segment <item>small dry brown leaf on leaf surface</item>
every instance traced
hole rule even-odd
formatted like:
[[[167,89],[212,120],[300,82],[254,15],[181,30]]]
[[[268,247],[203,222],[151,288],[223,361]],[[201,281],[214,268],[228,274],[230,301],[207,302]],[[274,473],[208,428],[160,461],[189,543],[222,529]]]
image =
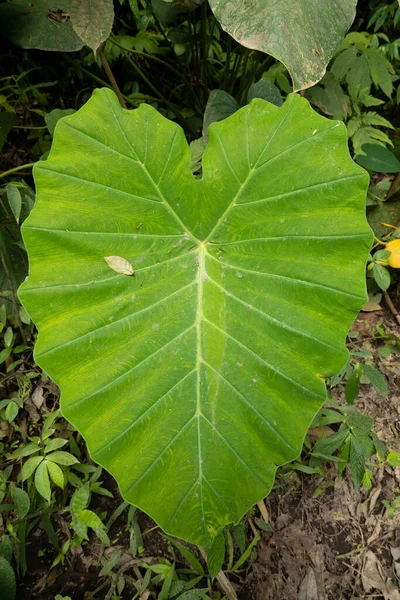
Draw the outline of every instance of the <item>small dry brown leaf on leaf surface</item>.
[[[134,274],[134,270],[131,264],[125,259],[119,256],[108,256],[103,258],[110,268],[117,273],[130,276]]]

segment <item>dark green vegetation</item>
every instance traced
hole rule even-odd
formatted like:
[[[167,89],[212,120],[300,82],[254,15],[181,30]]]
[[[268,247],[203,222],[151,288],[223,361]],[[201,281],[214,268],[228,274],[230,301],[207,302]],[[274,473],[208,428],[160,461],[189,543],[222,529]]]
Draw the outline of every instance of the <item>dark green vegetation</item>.
[[[58,119],[76,112],[90,98],[94,87],[112,87],[123,104],[132,109],[145,102],[179,125],[190,144],[190,158],[186,150],[186,172],[195,175],[183,196],[194,199],[202,175],[202,155],[207,144],[204,173],[207,175],[207,157],[214,166],[223,156],[216,151],[216,132],[228,132],[234,142],[221,144],[230,159],[231,148],[239,151],[246,135],[229,124],[239,123],[255,97],[281,107],[292,89],[290,74],[283,64],[253,47],[271,51],[291,69],[296,88],[322,116],[340,120],[347,126],[351,153],[369,173],[368,216],[377,238],[368,265],[368,291],[371,293],[366,310],[379,310],[381,300],[396,313],[400,226],[398,102],[400,100],[398,24],[400,21],[398,1],[361,3],[350,33],[355,2],[346,2],[345,22],[336,22],[336,39],[329,40],[312,68],[302,72],[295,65],[297,49],[281,35],[277,50],[248,42],[245,48],[227,35],[205,2],[115,2],[115,24],[109,2],[99,2],[103,10],[88,15],[90,28],[79,22],[85,2],[0,3],[0,169],[4,184],[0,189],[0,368],[1,466],[0,597],[8,585],[12,599],[15,572],[28,598],[38,594],[56,597],[57,592],[83,597],[84,592],[98,590],[94,598],[234,598],[236,593],[245,597],[257,597],[257,591],[245,595],[248,559],[255,559],[259,539],[275,535],[267,522],[264,504],[253,510],[236,526],[225,527],[207,550],[207,562],[197,548],[184,545],[151,529],[155,526],[141,513],[120,498],[118,490],[108,474],[92,462],[80,434],[60,417],[57,388],[31,359],[37,333],[15,292],[27,273],[27,258],[19,229],[32,209],[35,198],[30,170],[32,163],[47,158]],[[396,438],[386,447],[374,431],[374,421],[359,410],[363,391],[371,384],[384,399],[389,395],[385,376],[377,368],[380,358],[395,363],[400,341],[392,327],[375,323],[368,339],[357,340],[355,330],[348,339],[350,358],[339,374],[327,381],[331,394],[310,428],[300,458],[280,469],[270,505],[295,475],[319,480],[315,494],[328,493],[330,469],[352,480],[356,489],[367,495],[381,468],[389,472],[399,464]],[[362,297],[361,266],[355,275],[354,253],[345,241],[339,241],[334,255],[337,261],[324,271],[325,286],[346,283]],[[107,373],[107,345],[102,350],[97,374],[85,371],[85,359],[74,352],[74,362],[63,365],[60,358],[60,378],[79,396],[81,389]],[[157,473],[172,485],[160,495],[154,481],[140,492],[147,498],[140,504],[166,527],[167,518],[161,515],[183,481],[174,481],[172,473]],[[46,249],[42,238],[37,237],[43,266],[36,273],[37,283],[63,281],[66,272],[56,246],[63,246],[59,238]],[[78,125],[81,113],[60,125],[60,152],[65,150],[67,140],[79,176],[89,175],[78,136],[69,138],[61,144],[68,123]],[[168,164],[167,131],[178,130],[145,107],[153,134],[156,121],[165,132],[155,137],[151,157],[160,152],[159,165]],[[75,588],[63,575],[78,556],[88,555],[96,576]],[[167,530],[205,544],[207,536],[193,535],[193,503],[183,506],[175,527]],[[69,202],[74,193],[77,198],[83,189],[65,188],[52,180],[54,202],[64,203],[64,213],[59,214],[66,222],[74,216]],[[215,528],[234,519],[269,490],[270,481],[215,523]],[[226,492],[228,503],[238,501],[239,489],[250,489],[245,473],[236,468],[229,477],[234,485]],[[104,446],[104,433],[88,412],[84,433],[93,445]],[[96,319],[90,308],[74,317],[62,304],[59,319],[71,319],[82,334],[88,319]],[[54,320],[47,323],[49,348],[69,341]],[[399,502],[396,484],[393,493],[384,500],[387,519],[397,517]],[[260,40],[258,29],[244,23],[236,37],[245,44],[250,38]],[[140,467],[140,449],[128,458],[129,447],[123,449],[129,468],[125,474],[129,482],[134,466]],[[94,215],[102,219],[106,199],[93,195],[93,210],[87,217],[93,223]],[[43,296],[31,315],[44,321],[51,308]],[[279,358],[279,345],[287,345],[286,334],[276,332],[276,346],[269,349],[269,361]],[[118,365],[126,359],[123,337],[114,340],[114,358]],[[106,409],[108,429],[119,435],[125,422],[113,420],[114,410]],[[230,32],[232,25],[224,15],[224,3],[210,3],[221,23]],[[72,282],[75,286],[86,266],[80,263],[78,246],[70,263],[77,266]],[[212,320],[222,307],[211,293],[206,318]],[[315,156],[300,166],[299,181],[315,169]],[[164,281],[165,292],[169,285],[191,283],[178,280],[184,275],[172,271]],[[154,370],[167,389],[172,366],[164,363],[163,370]],[[33,582],[25,578],[39,557],[44,567]],[[292,190],[297,185],[288,163],[282,178]],[[101,249],[101,256],[124,255],[121,239],[118,252],[109,245]],[[140,274],[119,277],[125,286],[140,283]],[[156,446],[168,435],[167,420],[154,437]],[[319,268],[330,255],[331,247],[320,247]],[[137,217],[137,237],[146,233],[143,217]],[[162,255],[153,245],[148,254],[156,264]],[[342,217],[344,227],[356,226],[354,216]],[[298,446],[314,411],[305,416]],[[102,259],[103,277],[116,277]],[[320,298],[328,310],[340,312],[327,298]],[[331,343],[332,339],[324,324],[319,336]],[[219,246],[230,241],[222,237],[216,250],[219,259],[225,255]],[[284,114],[287,103],[281,108],[270,107],[271,114]],[[322,377],[332,373],[333,366],[325,362]],[[282,193],[279,172],[274,175],[278,193]],[[221,574],[218,581],[214,579],[222,568],[237,590]],[[124,390],[115,399],[123,410]],[[251,104],[250,110],[266,106],[262,101]],[[262,473],[263,453],[255,458]],[[145,134],[139,131],[134,144],[139,145]],[[98,457],[99,462],[114,472],[107,460]],[[326,74],[313,88],[308,86],[318,81],[329,61]],[[209,125],[235,115],[217,127]],[[108,318],[106,302],[100,318]],[[313,118],[328,128],[331,122]],[[119,174],[108,172],[114,184]],[[279,462],[291,459],[297,454],[285,455]],[[309,39],[300,42],[305,53]],[[326,150],[337,141],[328,138]],[[203,282],[206,295],[212,283]],[[296,250],[288,251],[293,264]],[[285,224],[279,236],[289,234]],[[315,348],[302,348],[314,356]],[[105,169],[94,177],[107,176]],[[152,382],[149,372],[142,379]]]

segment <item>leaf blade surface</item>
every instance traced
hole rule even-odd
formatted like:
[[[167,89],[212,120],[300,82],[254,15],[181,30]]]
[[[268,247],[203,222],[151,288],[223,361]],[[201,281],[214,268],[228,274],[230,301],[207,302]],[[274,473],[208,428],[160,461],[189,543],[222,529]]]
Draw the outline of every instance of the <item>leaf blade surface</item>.
[[[347,357],[344,341],[351,322],[365,300],[364,268],[372,237],[365,219],[366,173],[349,158],[344,126],[316,115],[305,100],[293,94],[281,108],[257,99],[224,121],[210,125],[208,146],[203,157],[203,179],[192,178],[190,152],[182,130],[145,104],[135,111],[123,111],[110,90],[99,90],[83,109],[59,122],[49,159],[35,166],[38,201],[22,232],[31,258],[29,279],[21,288],[21,298],[40,330],[35,359],[62,388],[62,413],[83,433],[93,458],[115,476],[125,499],[149,513],[167,532],[206,546],[225,524],[238,520],[247,509],[267,494],[273,482],[276,466],[297,458],[307,428],[326,395],[323,378],[339,371]],[[136,270],[133,277],[111,272],[103,256],[123,256]]]

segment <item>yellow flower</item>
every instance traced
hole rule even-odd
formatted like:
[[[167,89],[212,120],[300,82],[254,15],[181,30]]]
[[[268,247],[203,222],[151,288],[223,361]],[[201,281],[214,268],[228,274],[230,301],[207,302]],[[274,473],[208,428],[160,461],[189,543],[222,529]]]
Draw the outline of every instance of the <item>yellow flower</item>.
[[[386,249],[391,253],[388,259],[389,266],[396,268],[400,268],[400,239],[396,239],[386,244]]]

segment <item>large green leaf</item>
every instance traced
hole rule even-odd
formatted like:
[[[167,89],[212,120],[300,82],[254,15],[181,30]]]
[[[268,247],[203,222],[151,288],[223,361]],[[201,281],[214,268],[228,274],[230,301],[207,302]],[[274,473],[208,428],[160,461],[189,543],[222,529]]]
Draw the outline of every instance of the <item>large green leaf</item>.
[[[281,109],[258,98],[225,120],[209,126],[209,144],[203,156],[203,179],[192,178],[190,151],[181,128],[144,103],[135,111],[122,110],[111,90],[97,90],[82,110],[58,122],[50,157],[36,165],[37,203],[22,231],[30,258],[30,276],[19,294],[39,329],[35,358],[62,388],[61,412],[83,433],[93,458],[115,476],[125,499],[149,513],[167,532],[206,546],[224,525],[238,519],[270,490],[277,466],[298,457],[307,428],[326,396],[323,379],[337,372],[346,361],[345,339],[349,326],[365,300],[364,269],[372,237],[364,215],[368,175],[349,158],[345,125],[317,115],[304,98],[291,94]],[[132,265],[135,275],[116,274],[103,258],[120,256]]]
[[[323,77],[328,63],[355,17],[357,0],[275,0],[209,0],[209,4],[222,27],[241,44],[249,48],[263,51],[274,56],[285,64],[292,77],[295,90],[311,87]]]

